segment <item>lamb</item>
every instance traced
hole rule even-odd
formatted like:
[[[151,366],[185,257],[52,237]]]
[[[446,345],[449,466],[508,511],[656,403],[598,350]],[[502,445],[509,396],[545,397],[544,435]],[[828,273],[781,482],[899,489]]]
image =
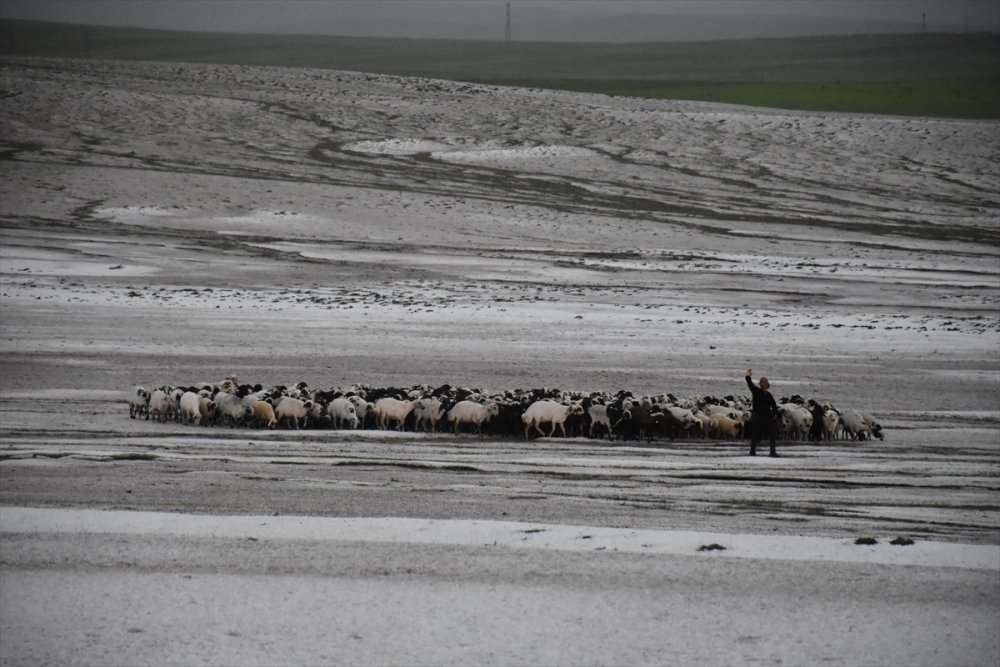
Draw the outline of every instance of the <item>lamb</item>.
[[[273,429],[277,425],[277,421],[273,406],[265,400],[256,400],[250,405],[252,412],[251,419],[253,424],[258,427],[262,426],[269,429]]]
[[[129,399],[129,416],[133,419],[144,416],[148,421],[149,413],[150,392],[141,386],[136,386],[133,389]]]
[[[395,421],[397,425],[395,430],[402,431],[405,420],[407,416],[414,408],[418,401],[404,401],[390,397],[378,398],[374,405],[374,412],[377,423],[377,428],[384,430],[388,429],[391,422]]]
[[[302,421],[302,426],[306,427],[308,411],[313,405],[311,401],[303,401],[299,399],[286,396],[281,398],[274,408],[274,411],[277,423],[285,422],[286,424],[290,421],[297,430],[300,426],[300,418]]]
[[[551,429],[547,436],[553,436],[557,427],[561,430],[563,437],[566,437],[565,422],[570,415],[582,415],[584,411],[581,405],[575,404],[566,405],[547,400],[541,400],[532,403],[522,416],[522,421],[525,427],[525,437],[529,438],[532,427],[542,436],[546,435],[541,428],[542,423],[551,423]]]
[[[477,432],[481,436],[483,423],[499,414],[499,407],[495,401],[488,401],[483,404],[468,400],[464,400],[459,402],[447,412],[446,419],[453,425],[455,434],[459,433],[462,424],[471,424],[476,426]]]
[[[359,419],[355,405],[346,397],[339,397],[332,400],[327,407],[327,412],[334,428],[338,429],[342,428],[346,425],[348,429],[357,429],[359,425]]]

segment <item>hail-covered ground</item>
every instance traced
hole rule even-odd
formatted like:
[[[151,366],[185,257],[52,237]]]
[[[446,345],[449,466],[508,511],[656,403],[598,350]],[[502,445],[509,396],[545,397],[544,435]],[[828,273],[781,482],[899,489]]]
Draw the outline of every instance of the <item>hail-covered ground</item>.
[[[0,663],[417,664],[997,664],[1000,614],[1000,127],[998,123],[794,112],[508,88],[320,70],[4,58],[0,71]],[[492,391],[538,387],[682,396],[746,393],[745,368],[769,377],[776,396],[800,395],[874,413],[886,430],[885,442],[780,443],[781,459],[750,459],[739,441],[507,440],[443,434],[222,429],[129,420],[124,396],[131,386],[187,385],[238,374],[242,381],[316,386],[450,384]]]

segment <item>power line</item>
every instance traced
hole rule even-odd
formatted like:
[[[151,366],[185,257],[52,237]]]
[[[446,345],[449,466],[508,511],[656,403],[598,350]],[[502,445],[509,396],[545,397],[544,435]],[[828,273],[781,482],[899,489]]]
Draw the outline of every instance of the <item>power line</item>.
[[[509,43],[511,39],[511,13],[510,2],[506,2],[506,12],[505,35],[505,43]]]

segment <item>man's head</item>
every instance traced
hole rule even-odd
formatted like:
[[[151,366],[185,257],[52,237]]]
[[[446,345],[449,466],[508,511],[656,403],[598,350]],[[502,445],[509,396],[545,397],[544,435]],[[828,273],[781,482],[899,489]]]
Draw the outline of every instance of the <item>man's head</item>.
[[[767,390],[769,387],[769,382],[767,378],[766,377],[762,377],[759,381],[759,385],[761,389]]]

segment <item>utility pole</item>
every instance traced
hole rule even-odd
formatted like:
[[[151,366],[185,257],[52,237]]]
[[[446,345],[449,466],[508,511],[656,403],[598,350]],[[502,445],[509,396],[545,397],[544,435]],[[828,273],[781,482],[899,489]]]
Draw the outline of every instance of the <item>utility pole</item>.
[[[922,32],[926,34],[926,12],[922,12]]]
[[[511,13],[510,2],[506,2],[506,12],[505,35],[505,43],[509,45],[511,38]]]

